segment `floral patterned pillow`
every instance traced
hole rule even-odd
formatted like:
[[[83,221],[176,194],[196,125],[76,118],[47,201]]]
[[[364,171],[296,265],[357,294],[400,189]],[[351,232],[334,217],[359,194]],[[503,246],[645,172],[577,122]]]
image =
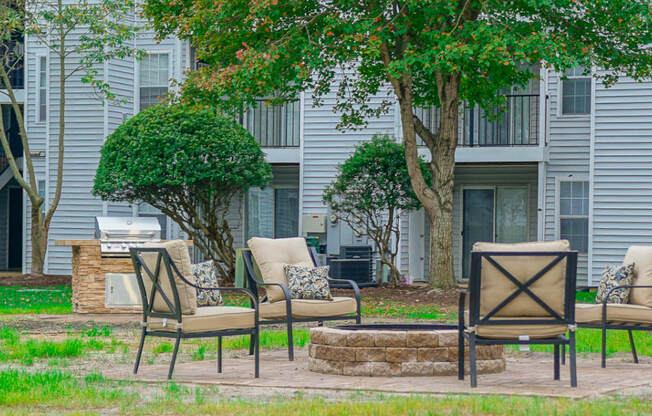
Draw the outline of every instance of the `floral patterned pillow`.
[[[329,266],[317,267],[287,264],[283,266],[288,282],[288,288],[292,299],[304,299],[333,300],[330,291],[328,279]]]
[[[622,266],[617,266],[607,265],[603,272],[596,296],[596,303],[602,303],[606,295],[612,288],[624,285],[631,285],[634,278],[634,263],[630,263]],[[624,304],[628,302],[630,288],[623,288],[615,290],[610,294],[606,303]]]
[[[216,268],[213,261],[209,260],[204,262],[192,265],[192,271],[195,278],[195,284],[200,287],[218,287],[219,285]],[[222,304],[222,298],[219,290],[207,290],[197,289],[197,306],[201,307],[206,306],[218,306]]]

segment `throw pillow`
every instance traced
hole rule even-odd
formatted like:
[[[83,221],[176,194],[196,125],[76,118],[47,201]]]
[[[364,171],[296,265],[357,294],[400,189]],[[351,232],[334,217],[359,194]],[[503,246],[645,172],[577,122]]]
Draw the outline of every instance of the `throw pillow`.
[[[219,281],[217,275],[217,271],[213,261],[209,260],[204,262],[192,265],[192,271],[195,278],[195,284],[200,287],[219,287]],[[197,305],[201,307],[206,306],[218,306],[222,304],[222,298],[219,290],[207,290],[197,289]]]
[[[631,285],[634,278],[634,263],[619,266],[607,265],[603,272],[596,296],[596,303],[602,303],[610,290],[615,287],[626,285]],[[624,304],[628,302],[630,292],[630,288],[622,288],[615,290],[610,294],[606,303]]]
[[[297,265],[287,264],[283,266],[288,282],[288,288],[292,299],[306,299],[329,300],[333,300],[330,291],[328,280],[328,276],[329,266],[318,267],[314,267],[302,265]]]

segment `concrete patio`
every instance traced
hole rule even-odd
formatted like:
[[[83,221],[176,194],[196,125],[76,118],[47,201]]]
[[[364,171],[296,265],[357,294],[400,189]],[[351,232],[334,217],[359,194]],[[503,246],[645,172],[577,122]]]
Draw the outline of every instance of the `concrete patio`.
[[[309,371],[307,349],[298,349],[295,362],[288,362],[285,350],[261,351],[261,378],[253,379],[253,359],[240,353],[230,357],[225,353],[222,375],[217,373],[215,359],[176,364],[173,380],[178,383],[185,383],[237,387],[246,390],[259,389],[320,391],[325,393],[369,391],[399,394],[489,394],[583,398],[591,398],[619,394],[652,394],[652,357],[641,357],[641,364],[632,364],[630,355],[610,358],[606,369],[600,368],[599,356],[578,356],[578,388],[572,389],[569,385],[568,367],[562,367],[560,381],[553,381],[552,355],[540,353],[508,353],[505,373],[498,374],[480,375],[478,381],[479,387],[473,390],[469,386],[469,380],[460,381],[454,376],[428,377],[360,377],[317,374]],[[142,363],[137,376],[132,375],[131,369],[123,366],[103,371],[105,378],[117,380],[134,380],[146,382],[166,382],[168,364],[149,365]]]

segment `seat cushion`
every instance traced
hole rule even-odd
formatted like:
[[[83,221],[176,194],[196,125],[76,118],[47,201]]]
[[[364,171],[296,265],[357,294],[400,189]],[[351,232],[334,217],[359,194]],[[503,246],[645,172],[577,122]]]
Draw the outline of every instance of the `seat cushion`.
[[[357,305],[354,298],[344,297],[334,297],[332,301],[326,300],[302,299],[292,299],[292,316],[296,318],[329,317],[348,315],[356,313]],[[261,318],[267,319],[282,318],[286,316],[286,302],[264,302],[259,305]]]
[[[484,315],[490,312],[512,293],[517,290],[516,286],[485,258],[482,259],[481,274],[480,314]],[[565,284],[566,260],[564,258],[528,288],[552,309],[563,317]],[[494,260],[523,284],[551,262],[556,256],[492,256]],[[513,244],[489,243],[478,242],[474,244],[473,251],[478,252],[494,251],[499,252],[533,252],[550,251],[558,252],[571,250],[568,240],[533,242]],[[502,316],[509,317],[547,317],[551,315],[537,303],[527,294],[522,292],[493,316],[498,317]]]
[[[287,286],[287,279],[284,271],[283,266],[289,264],[300,265],[314,267],[314,264],[306,243],[305,239],[300,237],[276,239],[254,237],[248,240],[247,244],[260,271],[263,282],[268,283],[280,283]],[[284,295],[281,288],[275,286],[265,287],[269,301],[273,303],[284,299]]]
[[[565,334],[568,329],[568,325],[564,324],[526,324],[518,325],[476,325],[476,333],[479,337],[497,339],[518,339],[519,336],[528,336],[533,339],[551,338]],[[517,318],[503,317],[505,318],[493,318],[497,320],[504,319],[546,319],[537,317],[523,318],[521,317]],[[465,311],[465,323],[468,325],[469,320],[468,311]]]
[[[652,286],[652,246],[631,246],[626,253],[623,264],[634,263],[634,276],[633,285],[643,285]],[[631,304],[652,307],[652,288],[632,288],[630,293],[629,302]]]
[[[624,304],[607,304],[607,322],[627,323],[641,325],[652,325],[652,308],[645,307],[640,305]],[[577,304],[575,309],[576,319],[576,323],[602,323],[602,304]]]
[[[171,260],[185,279],[194,284],[194,278],[188,248],[183,240],[172,240],[167,242],[146,244],[146,247],[164,248],[167,252]],[[195,288],[185,283],[172,269],[173,277],[179,296],[181,310],[182,314],[194,314],[197,309],[197,297]],[[174,298],[169,276],[162,260],[159,275],[159,283],[162,289],[172,304],[174,304]],[[146,265],[152,273],[155,273],[158,256],[158,253],[152,252],[142,252],[141,255]],[[158,291],[154,298],[153,309],[156,312],[170,312],[170,308]],[[153,285],[152,281],[143,269],[142,273],[145,285],[148,291],[148,298],[150,302]]]
[[[234,329],[246,329],[255,327],[255,310],[250,308],[226,306],[199,307],[194,315],[182,315],[182,333],[192,333],[223,330]],[[148,330],[154,330],[176,332],[177,328],[177,323],[175,319],[167,319],[164,327],[164,318],[152,318],[148,319]]]

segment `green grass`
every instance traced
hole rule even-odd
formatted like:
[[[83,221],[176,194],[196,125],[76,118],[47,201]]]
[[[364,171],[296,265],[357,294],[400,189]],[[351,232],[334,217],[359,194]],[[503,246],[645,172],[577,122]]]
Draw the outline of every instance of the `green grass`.
[[[443,311],[435,305],[431,304],[407,304],[396,301],[388,301],[373,299],[366,299],[362,298],[361,312],[363,317],[375,317],[398,318],[420,319],[441,320],[453,320],[457,319],[457,314],[449,312]]]
[[[581,291],[577,291],[579,292],[576,292],[576,299],[577,303],[595,303],[596,292]]]
[[[13,414],[53,413],[104,414],[108,413],[129,414],[160,414],[281,415],[344,415],[348,416],[369,415],[487,415],[505,414],[529,416],[548,415],[599,415],[650,414],[652,410],[652,401],[646,398],[629,397],[577,400],[534,397],[482,396],[463,395],[398,397],[390,395],[357,393],[338,399],[329,399],[301,394],[291,397],[280,397],[249,399],[240,398],[225,399],[221,396],[217,387],[191,387],[173,382],[158,385],[108,381],[98,374],[91,374],[83,378],[76,378],[65,372],[53,371],[34,373],[11,369],[0,371],[0,408]],[[141,394],[144,389],[148,394]]]
[[[287,332],[284,330],[274,330],[272,331],[263,329],[260,334],[260,347],[263,349],[284,348],[288,346]],[[228,350],[248,349],[250,337],[246,335],[242,336],[224,337],[222,343],[223,349]],[[197,360],[204,359],[206,352],[209,351],[213,352],[217,351],[217,339],[202,339],[191,342],[198,345],[198,351],[194,353],[192,359]],[[309,330],[296,327],[293,331],[293,345],[300,347],[306,346],[310,341],[310,337]]]
[[[0,287],[0,314],[67,314],[72,313],[72,306],[71,301],[72,291],[70,286],[58,286],[50,287],[32,288],[13,286],[7,287]]]
[[[6,362],[10,361],[19,362],[25,365],[32,365],[35,359],[70,358],[81,357],[86,351],[97,351],[102,350],[107,347],[107,343],[93,338],[88,340],[84,340],[79,338],[67,338],[61,341],[57,341],[30,339],[23,340],[17,330],[9,327],[0,327],[0,362]]]

